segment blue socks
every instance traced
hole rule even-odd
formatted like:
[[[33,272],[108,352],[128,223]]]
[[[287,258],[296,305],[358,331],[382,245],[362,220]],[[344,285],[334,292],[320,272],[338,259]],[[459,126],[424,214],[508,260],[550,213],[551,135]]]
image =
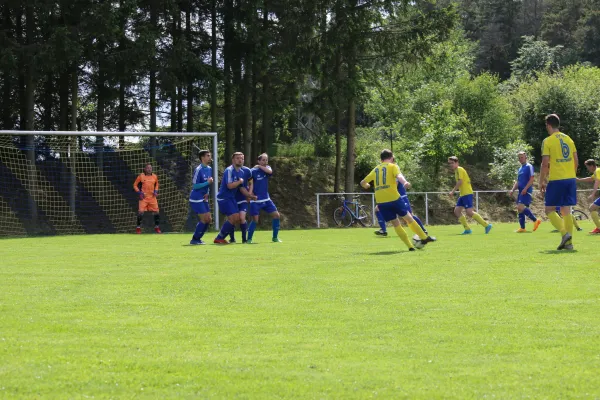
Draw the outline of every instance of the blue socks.
[[[273,238],[277,238],[280,227],[280,219],[274,219],[272,220]]]
[[[219,239],[224,239],[229,233],[233,231],[234,227],[228,220],[226,220],[222,227],[221,231],[220,232],[217,237]]]
[[[193,236],[192,240],[200,240],[208,229],[210,224],[206,224],[201,221],[197,223]]]
[[[384,232],[386,232],[386,223],[380,211],[377,211],[376,214],[377,219],[381,229]]]
[[[535,222],[537,219],[530,209],[529,208],[525,208],[524,211],[524,215],[528,217],[533,221]]]
[[[248,240],[252,240],[254,232],[256,228],[256,222],[253,220],[252,220],[249,225],[248,230]]]
[[[519,213],[518,216],[519,222],[521,229],[525,229],[525,222],[526,216],[525,218],[525,213]]]

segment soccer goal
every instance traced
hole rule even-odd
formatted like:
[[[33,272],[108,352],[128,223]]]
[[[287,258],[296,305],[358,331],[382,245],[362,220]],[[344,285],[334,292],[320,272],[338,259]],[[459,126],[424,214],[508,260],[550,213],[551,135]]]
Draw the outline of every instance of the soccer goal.
[[[188,202],[193,172],[199,161],[198,152],[205,148],[213,153],[213,175],[212,200],[215,226],[219,226],[218,211],[214,197],[218,187],[218,150],[216,133],[116,132],[82,132],[0,131],[0,235],[7,236],[102,233],[127,233],[135,231],[139,197],[133,188],[133,183],[146,164],[150,163],[159,181],[158,201],[162,229],[167,232],[180,232],[194,227],[195,221]],[[153,225],[152,216],[145,216],[143,230],[150,232]]]

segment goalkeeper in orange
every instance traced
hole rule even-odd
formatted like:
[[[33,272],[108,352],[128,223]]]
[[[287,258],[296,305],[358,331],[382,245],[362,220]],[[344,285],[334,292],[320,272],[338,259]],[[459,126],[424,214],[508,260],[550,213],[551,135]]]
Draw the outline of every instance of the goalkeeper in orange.
[[[153,212],[155,225],[154,229],[157,234],[162,233],[159,226],[160,221],[159,210],[157,199],[159,187],[158,177],[152,172],[152,165],[148,162],[144,168],[142,173],[138,176],[133,185],[134,190],[139,194],[139,202],[137,220],[136,233],[141,235],[141,223],[145,211]]]

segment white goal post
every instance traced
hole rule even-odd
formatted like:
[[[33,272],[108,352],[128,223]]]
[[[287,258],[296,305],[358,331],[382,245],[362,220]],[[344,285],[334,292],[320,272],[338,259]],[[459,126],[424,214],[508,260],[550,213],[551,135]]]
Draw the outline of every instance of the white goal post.
[[[108,233],[130,233],[135,226],[137,195],[133,189],[133,183],[146,163],[150,163],[159,178],[159,201],[161,224],[167,226],[167,231],[182,231],[193,222],[188,199],[192,184],[193,171],[199,164],[198,151],[202,149],[210,150],[213,157],[213,179],[211,199],[215,227],[219,228],[219,213],[216,197],[219,185],[218,172],[218,141],[216,132],[163,132],[23,131],[0,130],[0,235],[14,236],[59,234]]]

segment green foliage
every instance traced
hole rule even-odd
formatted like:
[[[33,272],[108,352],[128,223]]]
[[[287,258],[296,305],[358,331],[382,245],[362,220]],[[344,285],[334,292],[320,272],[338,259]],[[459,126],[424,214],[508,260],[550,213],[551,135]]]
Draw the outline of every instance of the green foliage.
[[[504,147],[495,149],[493,157],[493,163],[490,163],[490,177],[507,185],[511,185],[516,179],[518,169],[520,166],[518,159],[517,153],[524,150],[528,156],[528,162],[533,165],[535,160],[532,154],[533,148],[522,140],[518,140],[508,144]]]
[[[580,160],[586,159],[592,156],[598,141],[598,128],[600,124],[600,69],[593,67],[572,66],[559,73],[541,73],[538,79],[525,82],[516,89],[512,97],[517,115],[524,127],[524,140],[535,149],[534,154],[538,160],[540,156],[542,140],[547,136],[544,120],[545,116],[550,113],[557,113],[561,119],[561,130],[573,138],[575,142]]]
[[[273,146],[272,157],[315,157],[315,148],[313,144],[305,141],[295,141],[291,143],[278,143]]]
[[[518,57],[511,62],[512,74],[514,78],[519,79],[533,77],[539,72],[552,72],[557,71],[560,67],[561,54],[563,50],[563,46],[559,45],[551,48],[546,41],[536,40],[532,35],[523,37],[524,43],[518,52]]]
[[[314,150],[315,156],[320,157],[331,157],[335,155],[335,135],[331,135],[326,133],[323,133],[314,138]]]

